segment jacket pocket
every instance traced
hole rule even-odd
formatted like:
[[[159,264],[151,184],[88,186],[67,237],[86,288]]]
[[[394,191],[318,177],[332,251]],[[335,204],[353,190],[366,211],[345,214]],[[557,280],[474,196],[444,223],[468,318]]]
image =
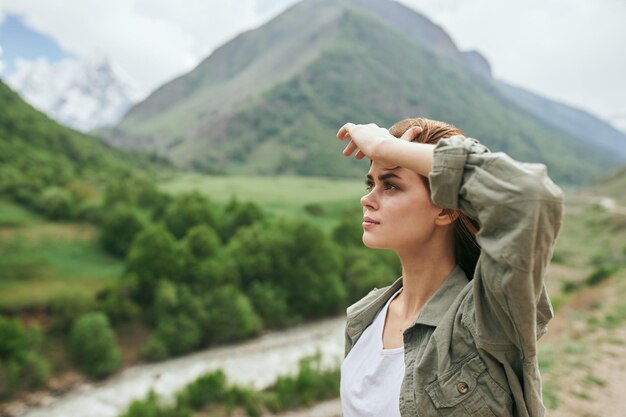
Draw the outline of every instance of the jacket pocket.
[[[481,389],[479,376],[487,372],[486,366],[476,352],[476,354],[459,364],[440,376],[437,380],[426,386],[426,390],[430,398],[437,409],[438,415],[449,417],[465,417],[469,416],[492,417],[497,417],[490,409]]]

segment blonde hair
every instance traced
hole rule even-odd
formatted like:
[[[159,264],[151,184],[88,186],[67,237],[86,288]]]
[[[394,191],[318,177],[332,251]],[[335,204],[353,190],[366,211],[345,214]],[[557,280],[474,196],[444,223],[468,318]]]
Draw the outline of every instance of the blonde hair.
[[[459,210],[459,215],[454,222],[455,228],[455,253],[456,261],[461,267],[469,279],[472,279],[481,249],[476,237],[480,226],[477,220],[471,218]],[[399,138],[409,129],[420,126],[423,130],[416,135],[412,142],[435,144],[441,139],[457,135],[463,135],[462,131],[453,125],[444,122],[422,118],[407,118],[397,122],[388,130],[392,135]],[[425,184],[430,192],[430,187],[428,179],[424,178]],[[454,210],[449,209],[449,215],[453,216]]]

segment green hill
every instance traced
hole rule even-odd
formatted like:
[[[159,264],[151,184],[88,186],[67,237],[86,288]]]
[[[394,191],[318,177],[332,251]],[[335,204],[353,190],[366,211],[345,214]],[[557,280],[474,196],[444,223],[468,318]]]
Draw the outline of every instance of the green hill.
[[[191,72],[163,86],[130,111],[118,127],[105,133],[109,141],[117,145],[156,150],[179,165],[210,173],[251,174],[284,174],[336,176],[362,176],[367,166],[365,161],[346,161],[340,154],[341,145],[333,138],[337,128],[346,121],[373,122],[386,126],[401,118],[418,115],[451,122],[496,151],[504,151],[519,159],[546,163],[556,181],[573,184],[585,182],[620,163],[620,156],[575,138],[554,126],[549,125],[510,100],[497,89],[475,55],[459,53],[444,32],[420,15],[395,3],[378,0],[308,1],[301,2],[258,29],[242,34],[216,51]],[[407,31],[412,19],[418,25],[431,25],[431,30]],[[376,7],[382,3],[396,9],[381,16]],[[402,25],[395,24],[402,17]]]
[[[156,171],[157,167],[163,167],[163,162],[158,157],[120,150],[93,137],[75,131],[60,125],[26,103],[4,83],[0,82],[0,157],[0,192],[22,200],[29,198],[50,186],[62,186],[72,182],[88,182],[97,183],[114,178],[126,178],[132,173],[143,171]]]

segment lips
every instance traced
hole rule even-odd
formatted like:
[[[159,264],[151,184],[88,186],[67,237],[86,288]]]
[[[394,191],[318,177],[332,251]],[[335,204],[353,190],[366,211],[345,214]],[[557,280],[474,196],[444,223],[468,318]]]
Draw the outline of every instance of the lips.
[[[367,216],[365,216],[363,220],[364,223],[378,224],[381,222],[376,221],[373,219]]]

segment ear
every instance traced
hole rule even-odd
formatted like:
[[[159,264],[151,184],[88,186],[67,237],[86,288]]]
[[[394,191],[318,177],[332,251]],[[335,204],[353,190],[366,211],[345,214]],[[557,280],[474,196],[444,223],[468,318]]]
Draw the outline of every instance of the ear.
[[[435,224],[439,226],[445,226],[453,223],[460,215],[460,211],[446,208],[441,208],[435,220]]]

